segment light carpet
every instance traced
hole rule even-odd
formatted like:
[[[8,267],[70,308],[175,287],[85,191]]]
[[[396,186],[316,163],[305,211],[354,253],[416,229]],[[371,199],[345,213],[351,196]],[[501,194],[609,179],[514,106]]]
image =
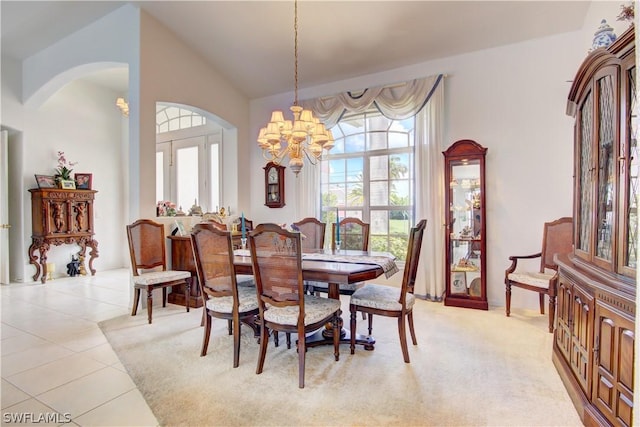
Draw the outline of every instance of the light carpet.
[[[255,374],[259,347],[250,328],[243,326],[239,368],[233,369],[232,337],[227,335],[227,322],[214,318],[208,355],[200,358],[203,329],[200,325],[201,308],[187,313],[180,306],[154,307],[153,324],[147,324],[146,315],[124,316],[103,322],[99,325],[162,426],[468,426],[576,426],[583,425],[551,361],[552,335],[547,332],[547,317],[534,312],[516,311],[507,319],[502,308],[482,311],[449,307],[419,300],[413,309],[418,345],[412,346],[409,339],[410,365],[403,362],[395,319],[375,317],[373,334],[377,341],[374,352],[358,347],[352,356],[347,345],[340,345],[340,361],[334,361],[332,346],[311,348],[307,351],[305,389],[299,389],[297,355],[295,348],[287,350],[282,333],[278,349],[270,342],[262,375]],[[366,322],[358,315],[358,332],[366,333]],[[343,300],[343,317],[348,328],[348,301]]]

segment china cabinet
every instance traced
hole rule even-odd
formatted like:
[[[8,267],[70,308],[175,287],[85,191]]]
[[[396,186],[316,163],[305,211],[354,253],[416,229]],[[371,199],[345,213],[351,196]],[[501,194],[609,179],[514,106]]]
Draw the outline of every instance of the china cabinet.
[[[634,383],[633,376],[636,306],[637,203],[639,154],[637,147],[635,36],[633,26],[607,48],[599,48],[590,53],[579,68],[569,93],[567,113],[575,118],[574,137],[574,239],[574,251],[569,255],[555,256],[558,265],[557,320],[553,349],[553,361],[581,418],[585,425],[619,425],[628,426],[632,424]]]
[[[90,247],[89,271],[94,275],[96,271],[93,267],[94,259],[98,257],[98,243],[94,238],[94,225],[93,204],[96,190],[84,190],[49,188],[30,189],[32,210],[32,242],[28,249],[29,263],[35,266],[36,270],[33,280],[37,281],[40,276],[42,284],[46,283],[47,273],[47,255],[51,245],[76,244],[80,247],[78,254],[81,270],[84,271],[84,260],[87,247]]]
[[[271,162],[270,162],[264,167],[265,173],[265,206],[272,208],[280,208],[285,206],[284,179],[284,173],[285,167]]]
[[[488,310],[486,286],[486,232],[485,209],[485,159],[487,149],[472,140],[461,140],[456,142],[444,152],[445,169],[446,247],[446,287],[444,305]]]

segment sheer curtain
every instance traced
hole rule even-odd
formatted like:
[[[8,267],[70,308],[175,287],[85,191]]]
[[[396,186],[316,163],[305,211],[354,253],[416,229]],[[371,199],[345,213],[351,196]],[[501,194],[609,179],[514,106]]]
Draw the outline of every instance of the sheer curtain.
[[[365,89],[357,92],[347,92],[331,96],[303,101],[302,106],[313,111],[316,116],[329,128],[333,127],[345,113],[357,113],[376,108],[385,116],[391,119],[400,120],[416,116],[415,145],[416,221],[425,218],[428,222],[422,249],[420,267],[415,286],[415,294],[439,302],[444,294],[444,243],[443,226],[444,222],[443,165],[442,153],[443,149],[444,75],[441,74],[396,84]],[[303,168],[298,180],[297,195],[298,217],[311,216],[319,216],[319,168]]]

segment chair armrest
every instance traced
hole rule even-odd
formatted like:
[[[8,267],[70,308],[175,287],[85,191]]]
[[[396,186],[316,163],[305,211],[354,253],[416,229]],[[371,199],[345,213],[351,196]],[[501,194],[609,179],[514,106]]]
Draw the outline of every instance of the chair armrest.
[[[509,259],[512,263],[509,268],[505,271],[505,282],[507,279],[508,275],[516,270],[518,260],[521,259],[532,259],[541,257],[542,253],[538,251],[538,253],[528,255],[516,256],[510,256]]]

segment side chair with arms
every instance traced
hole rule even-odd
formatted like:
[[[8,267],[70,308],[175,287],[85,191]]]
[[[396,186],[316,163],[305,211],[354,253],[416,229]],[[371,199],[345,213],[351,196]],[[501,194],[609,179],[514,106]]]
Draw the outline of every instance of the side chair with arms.
[[[268,344],[269,330],[297,334],[297,343],[299,378],[299,387],[304,388],[306,350],[305,334],[319,329],[330,321],[338,331],[339,323],[340,301],[311,295],[305,295],[302,271],[301,244],[300,233],[290,232],[275,224],[260,224],[249,235],[249,246],[256,283],[259,309],[260,348],[256,374],[262,373]],[[335,361],[339,360],[339,334],[334,334],[333,340]]]
[[[544,314],[544,299],[547,294],[549,298],[549,322],[548,329],[551,334],[554,330],[556,297],[557,293],[558,268],[553,259],[555,254],[566,254],[572,251],[573,222],[571,217],[563,217],[551,222],[545,222],[544,227],[541,252],[529,255],[519,256],[510,256],[509,259],[512,263],[505,272],[506,316],[510,316],[512,286],[539,293],[540,314]],[[540,266],[538,271],[527,271],[523,269],[518,269],[518,260],[527,260],[540,258]]]
[[[162,288],[162,306],[166,308],[167,287],[185,284],[185,295],[190,295],[191,273],[187,271],[167,270],[164,225],[148,219],[140,219],[126,226],[135,293],[132,311],[132,316],[136,316],[142,289],[146,290],[147,296],[147,307],[148,323],[152,324],[153,289]],[[186,298],[186,311],[189,312],[189,298]]]
[[[192,228],[191,239],[203,304],[205,326],[201,356],[205,356],[207,352],[213,317],[228,320],[234,329],[228,332],[233,335],[234,347],[233,368],[239,367],[240,341],[240,330],[241,322],[251,327],[256,337],[258,334],[255,319],[258,312],[258,306],[255,288],[246,286],[238,286],[233,259],[232,239],[229,232],[220,230],[210,223],[199,223]]]
[[[412,310],[415,302],[414,289],[423,236],[427,221],[422,219],[409,233],[409,240],[406,260],[404,269],[403,280],[401,288],[375,284],[367,284],[357,290],[351,295],[350,304],[350,323],[351,337],[350,346],[351,354],[354,354],[356,330],[356,315],[358,311],[369,314],[369,320],[373,315],[397,318],[400,342],[405,363],[410,363],[406,335],[405,322],[408,323],[413,345],[418,345],[415,333]]]

